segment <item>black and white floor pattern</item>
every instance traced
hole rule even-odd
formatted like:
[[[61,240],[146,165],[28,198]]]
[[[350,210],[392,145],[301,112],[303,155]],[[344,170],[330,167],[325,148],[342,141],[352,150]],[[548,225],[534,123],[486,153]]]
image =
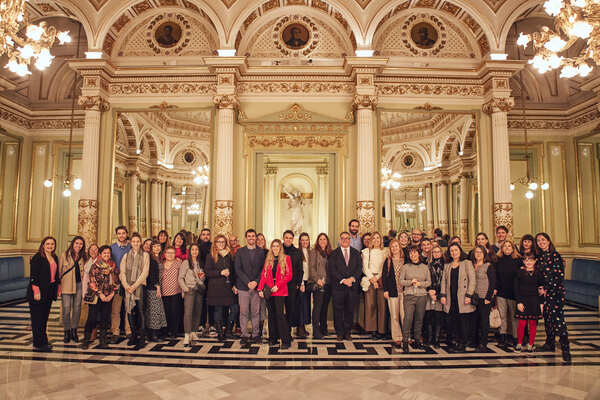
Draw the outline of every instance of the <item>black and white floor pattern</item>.
[[[563,365],[558,346],[556,353],[516,353],[512,347],[499,347],[493,342],[489,343],[487,353],[478,353],[473,350],[462,353],[454,353],[444,346],[439,349],[428,347],[405,354],[399,349],[395,349],[390,341],[375,341],[366,336],[354,335],[353,341],[337,342],[333,334],[321,340],[295,339],[290,349],[284,350],[266,344],[241,346],[239,340],[231,340],[220,344],[215,338],[203,338],[191,347],[183,347],[182,339],[148,344],[144,347],[127,347],[125,340],[104,350],[96,349],[97,341],[87,350],[81,350],[76,343],[63,344],[62,340],[63,330],[59,323],[59,303],[55,302],[51,313],[48,332],[55,351],[48,353],[32,352],[31,333],[27,328],[29,321],[29,311],[26,303],[0,307],[0,360],[34,360],[73,363],[106,364],[189,368],[308,370],[340,370],[443,369],[531,367]],[[569,307],[566,312],[571,342],[572,366],[600,366],[600,317],[598,312]],[[542,344],[544,339],[543,327],[540,323],[536,344]]]

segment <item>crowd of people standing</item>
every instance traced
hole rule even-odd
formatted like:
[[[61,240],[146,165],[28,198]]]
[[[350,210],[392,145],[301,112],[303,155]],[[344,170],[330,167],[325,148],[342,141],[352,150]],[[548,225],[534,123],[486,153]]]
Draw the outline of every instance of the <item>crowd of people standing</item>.
[[[241,247],[236,236],[217,235],[212,239],[210,229],[203,229],[196,240],[190,232],[178,232],[170,242],[168,232],[162,231],[154,238],[145,240],[136,232],[130,234],[125,226],[115,228],[116,242],[109,246],[87,245],[81,236],[74,237],[67,250],[57,257],[55,238],[46,236],[31,261],[31,275],[27,296],[30,307],[34,350],[47,352],[53,350],[45,331],[52,302],[61,296],[64,343],[75,342],[86,350],[97,336],[99,349],[119,343],[127,338],[127,345],[144,347],[148,341],[178,340],[182,335],[184,346],[191,346],[203,336],[214,336],[220,341],[240,338],[242,346],[267,342],[286,350],[294,338],[309,337],[308,325],[312,326],[312,338],[317,340],[329,335],[328,314],[331,301],[333,310],[333,325],[337,341],[351,340],[354,332],[370,335],[373,340],[388,340],[405,352],[427,346],[438,348],[444,342],[450,352],[462,352],[469,348],[482,352],[487,351],[491,320],[499,320],[497,345],[514,347],[515,351],[534,351],[538,320],[544,319],[546,342],[537,350],[554,352],[557,335],[566,362],[571,360],[567,328],[564,318],[564,262],[546,233],[523,236],[518,246],[509,239],[507,227],[496,228],[496,243],[492,245],[486,233],[477,233],[474,247],[468,254],[463,251],[459,237],[445,238],[438,229],[430,240],[419,230],[383,235],[378,232],[359,234],[360,222],[352,219],[334,246],[326,233],[320,233],[312,245],[308,233],[299,234],[296,248],[294,233],[289,230],[267,246],[265,236],[249,228],[245,233],[245,246]],[[88,310],[82,339],[77,334],[83,303]]]

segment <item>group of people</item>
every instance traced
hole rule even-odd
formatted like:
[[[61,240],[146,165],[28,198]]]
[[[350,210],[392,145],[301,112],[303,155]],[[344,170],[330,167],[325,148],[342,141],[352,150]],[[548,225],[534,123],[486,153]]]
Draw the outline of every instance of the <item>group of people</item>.
[[[565,362],[571,359],[564,313],[564,262],[546,233],[523,236],[518,247],[508,237],[508,228],[501,226],[496,229],[496,244],[492,245],[485,233],[477,233],[474,248],[467,254],[463,251],[459,237],[444,239],[440,233],[430,240],[418,229],[398,234],[392,230],[384,237],[378,232],[359,234],[360,222],[352,219],[334,246],[326,233],[320,233],[312,245],[308,233],[300,234],[296,248],[294,233],[289,230],[267,247],[265,236],[249,228],[245,233],[245,246],[241,247],[235,236],[216,235],[213,239],[209,229],[202,229],[196,243],[191,233],[183,231],[176,234],[169,245],[169,233],[161,230],[156,238],[145,240],[122,225],[115,229],[117,241],[109,246],[87,245],[82,237],[75,236],[66,251],[57,258],[55,238],[46,236],[31,261],[31,276],[27,294],[30,307],[34,350],[52,351],[45,330],[52,302],[61,296],[64,343],[79,342],[78,329],[83,302],[89,308],[80,347],[87,349],[96,331],[101,349],[120,342],[122,329],[128,337],[128,346],[145,346],[146,341],[176,340],[182,334],[184,346],[190,346],[202,336],[215,336],[221,341],[239,337],[243,345],[263,342],[264,321],[268,321],[268,342],[283,349],[291,347],[292,333],[299,338],[308,338],[307,325],[312,325],[312,338],[318,340],[328,335],[328,314],[330,301],[333,306],[334,329],[338,341],[352,340],[352,331],[370,334],[373,340],[390,340],[405,352],[428,345],[439,348],[444,338],[449,350],[459,352],[471,347],[486,352],[490,330],[490,317],[499,314],[500,324],[497,340],[499,346],[514,346],[516,351],[533,351],[538,319],[544,318],[547,342],[538,350],[554,352],[557,335]]]

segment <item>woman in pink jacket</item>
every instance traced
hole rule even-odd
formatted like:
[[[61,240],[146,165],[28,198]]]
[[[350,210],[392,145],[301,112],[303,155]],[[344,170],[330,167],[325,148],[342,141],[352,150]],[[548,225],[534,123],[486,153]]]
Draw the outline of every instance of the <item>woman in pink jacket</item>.
[[[280,338],[282,340],[281,349],[288,349],[292,341],[284,310],[285,299],[288,295],[288,283],[292,277],[292,266],[290,257],[285,254],[280,240],[276,239],[271,242],[270,249],[267,254],[258,289],[260,298],[267,298],[269,337],[270,346],[276,346]],[[265,296],[264,289],[266,285],[270,290],[270,295]]]

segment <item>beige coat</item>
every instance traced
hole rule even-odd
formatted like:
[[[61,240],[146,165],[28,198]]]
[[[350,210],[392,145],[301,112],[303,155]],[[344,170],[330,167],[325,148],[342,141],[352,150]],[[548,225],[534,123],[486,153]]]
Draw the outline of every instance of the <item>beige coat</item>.
[[[127,258],[127,254],[124,255],[121,261],[119,277],[121,284],[126,291],[131,285],[137,290],[140,286],[145,285],[149,271],[150,257],[148,253],[140,249],[142,253],[142,269],[136,281],[134,282],[128,282],[126,276]]]
[[[464,260],[459,263],[459,271],[457,296],[460,314],[474,312],[476,307],[471,304],[465,304],[465,298],[472,296],[476,288],[476,280],[475,271],[472,262],[469,260]],[[449,314],[451,306],[451,275],[452,265],[450,263],[445,265],[442,278],[440,298],[445,297],[447,302],[444,306],[444,311]]]
[[[76,281],[76,273],[74,268],[69,271],[68,273],[63,276],[63,274],[67,271],[74,265],[74,261],[71,256],[66,254],[67,253],[62,253],[59,259],[59,277],[62,277],[60,281],[61,289],[61,294],[76,294],[77,290]],[[83,280],[84,272],[84,261],[80,258],[79,263],[80,276]]]

